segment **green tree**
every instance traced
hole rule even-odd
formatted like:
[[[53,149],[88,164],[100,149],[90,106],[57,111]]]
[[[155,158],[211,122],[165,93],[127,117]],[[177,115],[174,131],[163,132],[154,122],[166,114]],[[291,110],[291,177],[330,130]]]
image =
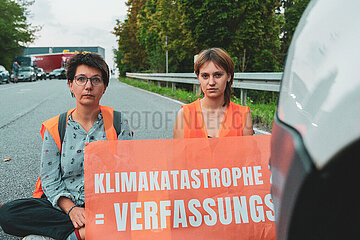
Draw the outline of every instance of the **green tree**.
[[[198,52],[203,49],[213,47],[221,47],[228,51],[233,58],[236,64],[236,71],[277,71],[280,67],[280,28],[281,20],[276,13],[279,6],[279,1],[269,0],[244,0],[240,1],[234,0],[206,0],[202,1],[192,0],[179,0],[183,14],[185,15],[185,25],[189,30],[194,39],[196,48]]]
[[[147,2],[139,15],[139,20],[138,24],[139,28],[139,33],[138,38],[140,43],[146,48],[148,57],[148,62],[151,70],[158,72],[165,72],[165,53],[167,49],[169,52],[169,72],[187,72],[192,71],[192,63],[195,52],[193,41],[189,31],[187,31],[182,23],[183,19],[179,9],[179,4],[173,1],[165,0],[147,0]],[[165,44],[167,38],[167,44]]]
[[[198,52],[204,49],[216,46],[220,46],[226,49],[232,44],[234,33],[239,23],[236,21],[238,13],[237,1],[235,0],[226,1],[222,0],[206,0],[202,1],[194,0],[179,0],[180,8],[184,16],[184,26],[190,31],[195,43],[197,52]]]
[[[235,38],[230,48],[230,52],[238,58],[236,70],[243,72],[260,72],[279,71],[282,65],[280,55],[281,42],[279,37],[280,33],[281,20],[276,11],[279,5],[278,2],[271,0],[258,1],[250,0],[242,1],[239,7],[238,25],[235,32]]]
[[[5,66],[9,71],[11,68],[11,64],[14,57],[22,54],[23,48],[28,44],[34,41],[35,37],[35,33],[41,28],[33,26],[27,22],[28,13],[26,8],[34,2],[24,1],[0,0],[0,64]]]
[[[146,0],[128,0],[127,4],[128,8],[128,12],[127,19],[123,22],[117,21],[116,25],[113,32],[118,38],[118,49],[114,51],[115,55],[115,59],[116,63],[121,75],[125,75],[126,71],[136,72],[137,71],[141,71],[147,69],[146,61],[147,57],[146,55],[145,48],[139,44],[137,37],[138,33],[138,15],[144,4],[145,4]]]
[[[139,30],[138,33],[137,38],[140,44],[146,49],[147,61],[149,68],[152,72],[165,72],[165,52],[163,48],[164,43],[162,40],[162,30],[161,17],[163,13],[161,8],[158,4],[158,0],[147,0],[144,6],[138,15],[138,26]]]
[[[147,0],[129,1],[128,18],[122,23],[118,23],[115,29],[115,33],[119,38],[119,47],[116,51],[118,63],[124,65],[119,67],[129,69],[141,71],[146,69],[152,71],[165,72],[165,51],[169,50],[169,72],[191,72],[193,68],[193,56],[204,49],[212,47],[221,47],[228,51],[233,58],[235,63],[236,71],[281,71],[282,64],[280,35],[284,17],[279,11],[282,0],[205,0],[201,1],[195,0],[180,0],[176,1],[166,0]],[[164,44],[167,37],[168,45]]]

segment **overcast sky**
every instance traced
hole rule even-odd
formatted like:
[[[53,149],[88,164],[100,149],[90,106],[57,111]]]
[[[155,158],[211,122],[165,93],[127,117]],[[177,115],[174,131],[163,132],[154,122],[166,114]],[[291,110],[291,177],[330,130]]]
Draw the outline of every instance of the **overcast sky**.
[[[111,33],[115,25],[117,19],[125,20],[127,9],[125,4],[126,0],[35,0],[35,3],[29,8],[30,12],[29,22],[37,26],[42,26],[42,30],[37,33],[38,37],[29,47],[70,46],[100,46],[105,48],[105,56],[109,67],[113,68],[113,56],[112,49],[117,47],[115,36]]]

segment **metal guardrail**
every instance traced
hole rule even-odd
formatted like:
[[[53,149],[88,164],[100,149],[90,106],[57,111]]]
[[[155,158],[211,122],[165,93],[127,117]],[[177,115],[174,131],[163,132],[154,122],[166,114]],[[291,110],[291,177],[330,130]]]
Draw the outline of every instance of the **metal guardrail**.
[[[282,78],[283,72],[270,72],[268,73],[235,73],[232,87],[235,88],[241,89],[241,103],[245,105],[246,103],[246,90],[252,90],[269,91],[280,92],[280,81]],[[158,82],[159,86],[161,82],[166,82],[168,87],[168,83],[171,83],[174,91],[176,88],[176,83],[193,84],[194,93],[199,91],[199,83],[197,77],[195,73],[126,73],[126,77],[132,78]]]

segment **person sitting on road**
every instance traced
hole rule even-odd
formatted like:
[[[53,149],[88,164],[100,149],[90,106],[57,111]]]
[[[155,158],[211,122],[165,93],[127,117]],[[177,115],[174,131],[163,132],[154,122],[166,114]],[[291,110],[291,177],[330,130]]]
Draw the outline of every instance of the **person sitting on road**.
[[[227,52],[219,48],[213,48],[202,51],[199,55],[194,65],[194,69],[201,87],[204,97],[190,104],[182,106],[177,116],[173,131],[173,138],[204,138],[219,137],[240,136],[253,135],[254,133],[249,107],[245,107],[234,103],[230,101],[231,95],[231,88],[234,76],[234,64],[231,58]]]
[[[9,202],[0,207],[0,224],[5,233],[23,237],[32,234],[43,236],[64,240],[85,239],[85,211],[84,180],[84,148],[91,142],[99,140],[132,140],[132,132],[129,127],[126,117],[121,113],[120,124],[121,130],[119,134],[116,132],[113,121],[113,108],[99,105],[100,100],[108,87],[109,79],[109,67],[100,55],[94,53],[76,54],[67,63],[67,73],[68,85],[72,95],[76,100],[76,108],[68,111],[65,135],[61,143],[59,136],[59,116],[45,121],[42,125],[43,144],[41,157],[40,176],[34,196],[39,198],[22,199]]]

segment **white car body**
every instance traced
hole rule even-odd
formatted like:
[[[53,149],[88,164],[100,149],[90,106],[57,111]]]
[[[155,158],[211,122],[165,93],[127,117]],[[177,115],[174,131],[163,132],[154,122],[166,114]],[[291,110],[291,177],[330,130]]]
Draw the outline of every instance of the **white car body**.
[[[360,136],[360,74],[360,63],[359,59],[360,53],[359,41],[360,37],[360,28],[354,24],[359,18],[360,1],[350,1],[324,0],[310,2],[311,8],[304,15],[298,27],[289,51],[283,78],[289,81],[282,81],[281,95],[279,103],[279,119],[296,128],[303,137],[305,145],[317,168],[321,168],[326,165],[330,158],[342,148]],[[325,19],[324,15],[334,16]],[[359,120],[354,122],[354,118]],[[338,127],[341,122],[341,128]]]
[[[351,204],[351,195],[360,183],[357,172],[360,167],[360,82],[359,72],[360,40],[359,16],[360,0],[313,0],[309,4],[300,21],[289,49],[281,86],[278,108],[273,127],[270,165],[272,173],[272,197],[275,207],[277,239],[357,239],[359,232],[357,225],[359,224],[358,215],[360,207]]]

